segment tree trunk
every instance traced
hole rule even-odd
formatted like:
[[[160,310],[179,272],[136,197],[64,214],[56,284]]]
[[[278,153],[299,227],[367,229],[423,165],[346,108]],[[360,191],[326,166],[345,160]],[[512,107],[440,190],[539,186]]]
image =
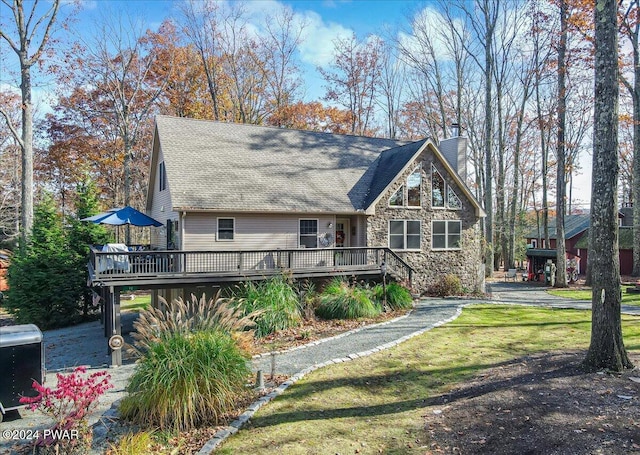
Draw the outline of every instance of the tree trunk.
[[[565,0],[560,0],[560,19],[561,33],[558,50],[558,120],[557,143],[556,192],[556,258],[557,270],[556,274],[555,287],[567,287],[566,260],[565,230],[564,228],[566,183],[565,178],[566,158],[565,137],[566,115],[566,90],[565,86],[566,74],[566,61],[565,57],[567,42],[567,6]]]
[[[595,7],[595,77],[593,159],[592,164],[592,191],[589,252],[593,294],[592,301],[592,326],[590,346],[585,361],[585,366],[591,370],[604,369],[618,371],[633,367],[624,347],[621,328],[621,293],[619,267],[617,208],[618,161],[617,157],[618,139],[618,82],[617,0],[597,0]]]
[[[637,17],[635,24],[628,24],[631,19],[630,14],[627,14],[626,19],[628,26],[626,31],[631,42],[633,51],[634,79],[633,87],[628,83],[625,84],[633,100],[633,118],[634,122],[633,133],[633,175],[632,179],[633,185],[632,193],[633,211],[633,276],[640,277],[640,45],[639,41],[640,37],[640,22]],[[629,8],[628,13],[635,7],[636,11],[636,15],[640,13],[637,11],[640,6],[640,2],[635,1],[635,4],[631,4]]]
[[[33,191],[33,110],[31,88],[31,81],[30,66],[21,64],[22,68],[21,75],[21,93],[23,106],[22,111],[22,179],[21,202],[22,207],[21,220],[22,237],[24,241],[30,236],[33,226],[33,217],[34,209],[33,202],[34,198]]]
[[[485,273],[487,277],[493,276],[494,260],[494,237],[493,229],[494,225],[493,202],[493,194],[492,187],[493,183],[492,142],[493,129],[492,100],[493,55],[492,55],[493,31],[496,23],[491,21],[489,10],[489,4],[485,0],[484,7],[485,11],[486,41],[484,44],[485,56],[485,65],[484,69],[485,81],[485,139],[484,137],[486,182],[485,191],[485,210],[487,215],[485,222],[485,230],[486,234],[485,239],[486,244],[485,255]]]

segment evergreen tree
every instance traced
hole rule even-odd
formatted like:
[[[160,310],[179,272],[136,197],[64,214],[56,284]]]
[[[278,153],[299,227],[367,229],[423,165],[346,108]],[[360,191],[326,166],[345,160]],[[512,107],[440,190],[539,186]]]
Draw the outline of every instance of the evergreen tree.
[[[87,267],[89,260],[89,251],[90,245],[103,244],[109,241],[110,236],[103,225],[82,221],[83,218],[89,217],[99,213],[99,204],[95,183],[86,177],[76,188],[75,198],[76,216],[69,221],[70,227],[68,233],[69,244],[71,249],[75,254],[75,266],[77,273],[75,279],[84,286],[83,297],[82,295],[83,305],[82,317],[86,319],[90,316],[90,307],[92,303],[92,298],[90,289],[83,284],[86,282],[88,272]]]
[[[85,284],[77,279],[77,262],[75,253],[66,241],[61,218],[57,211],[52,196],[45,193],[34,209],[34,223],[31,237],[25,242],[21,242],[8,270],[9,289],[3,306],[14,315],[17,323],[34,323],[42,329],[47,329],[74,324],[79,321],[82,310],[81,298]]]

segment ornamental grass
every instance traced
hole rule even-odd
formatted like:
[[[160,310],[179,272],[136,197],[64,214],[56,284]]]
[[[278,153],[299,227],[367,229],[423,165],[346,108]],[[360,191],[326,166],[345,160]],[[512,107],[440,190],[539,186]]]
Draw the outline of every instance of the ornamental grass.
[[[381,313],[381,309],[373,303],[370,297],[371,292],[357,285],[350,285],[345,279],[335,278],[328,283],[320,297],[320,301],[316,311],[317,316],[324,319],[356,319],[361,318],[374,317]]]
[[[245,282],[236,289],[235,296],[238,300],[237,306],[245,315],[256,314],[255,320],[255,336],[261,338],[277,331],[299,326],[302,322],[299,297],[290,280],[283,276],[277,276],[261,282]]]
[[[127,388],[128,394],[122,401],[119,409],[122,417],[145,428],[158,428],[162,430],[187,431],[203,424],[219,424],[223,415],[232,409],[236,398],[245,391],[245,385],[250,373],[246,355],[242,352],[230,334],[217,330],[207,330],[190,333],[173,332],[148,345],[143,357],[139,362]]]
[[[413,298],[407,288],[396,282],[391,282],[386,285],[386,296],[387,306],[392,310],[410,309],[413,305]],[[373,295],[377,303],[381,305],[384,300],[385,294],[385,288],[381,285],[376,285],[373,289]]]

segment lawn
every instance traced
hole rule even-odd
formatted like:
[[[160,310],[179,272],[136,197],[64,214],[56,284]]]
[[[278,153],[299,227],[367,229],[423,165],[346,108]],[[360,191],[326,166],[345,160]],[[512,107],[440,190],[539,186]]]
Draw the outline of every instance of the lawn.
[[[138,312],[148,308],[151,302],[151,294],[134,295],[134,299],[132,300],[125,298],[125,296],[129,296],[131,294],[123,294],[121,297],[121,311],[133,311]]]
[[[572,289],[551,289],[546,292],[552,295],[569,299],[584,300],[590,301],[592,298],[592,293],[591,289],[582,289],[578,290]],[[640,294],[636,294],[626,293],[626,287],[623,285],[622,304],[629,305],[640,306]]]
[[[223,444],[219,453],[288,454],[351,453],[424,454],[427,436],[424,426],[424,407],[456,385],[483,370],[526,354],[554,350],[584,349],[588,347],[591,326],[589,313],[583,311],[478,305],[466,308],[458,319],[412,339],[395,348],[351,362],[329,366],[308,375],[255,415],[250,424]],[[629,351],[640,351],[640,318],[623,316],[625,343]]]

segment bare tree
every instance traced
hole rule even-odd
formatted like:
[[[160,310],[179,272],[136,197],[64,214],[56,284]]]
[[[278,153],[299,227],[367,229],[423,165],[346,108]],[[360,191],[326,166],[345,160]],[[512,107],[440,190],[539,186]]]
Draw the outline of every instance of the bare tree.
[[[481,70],[484,78],[484,109],[485,123],[484,140],[485,166],[484,170],[485,180],[484,204],[487,215],[485,222],[485,274],[492,277],[494,265],[494,221],[493,188],[493,138],[494,132],[493,101],[493,79],[495,62],[494,49],[494,42],[496,38],[496,30],[500,16],[507,2],[501,2],[497,0],[480,0],[475,3],[475,8],[471,10],[465,2],[460,2],[456,4],[459,9],[464,12],[473,33],[482,51],[483,56],[477,56],[472,50],[467,48],[469,54]],[[462,43],[467,42],[460,36],[458,31],[454,28]]]
[[[556,191],[556,250],[557,278],[555,282],[555,287],[567,287],[566,260],[565,229],[564,225],[566,205],[565,195],[566,191],[566,151],[565,140],[566,118],[566,74],[567,68],[566,61],[567,39],[567,5],[566,0],[560,0],[560,37],[558,47],[558,62],[557,73],[558,77],[557,144]]]
[[[618,141],[618,118],[619,74],[618,61],[617,0],[597,0],[594,11],[595,33],[595,83],[594,106],[594,139],[592,169],[592,198],[589,237],[589,266],[592,270],[592,325],[590,346],[584,364],[591,369],[606,369],[617,371],[632,367],[623,342],[621,326],[621,296],[618,241],[617,204],[618,165],[617,155]]]
[[[38,17],[38,11],[39,0],[34,0],[30,11],[25,11],[25,6],[23,0],[1,0],[4,5],[9,8],[13,16],[12,26],[15,26],[14,33],[8,31],[3,25],[0,29],[0,38],[6,41],[18,58],[20,69],[20,83],[22,107],[21,130],[13,123],[10,115],[4,108],[0,108],[0,112],[12,134],[20,146],[22,153],[22,174],[21,201],[22,205],[21,222],[22,235],[24,240],[30,235],[33,224],[33,114],[32,91],[32,77],[31,70],[33,66],[39,63],[47,45],[60,7],[60,0],[52,0],[43,14]]]
[[[302,34],[307,23],[296,21],[291,8],[283,8],[274,15],[266,16],[266,32],[265,37],[261,42],[259,54],[263,63],[262,67],[266,78],[270,108],[269,113],[278,113],[283,109],[297,102],[296,95],[302,83],[299,70],[295,62],[295,53],[302,41]],[[277,120],[275,126],[282,126]],[[276,114],[276,120],[282,117]]]
[[[336,54],[333,65],[334,71],[317,68],[327,83],[325,99],[338,102],[351,112],[351,133],[361,135],[371,134],[370,126],[373,120],[375,101],[380,82],[381,58],[383,43],[379,37],[373,36],[363,42],[359,42],[356,36],[352,35],[349,39],[337,39],[334,43]]]
[[[381,66],[380,93],[381,99],[380,104],[386,117],[387,129],[387,137],[394,139],[398,136],[398,132],[399,116],[401,105],[404,83],[406,82],[404,65],[401,65],[397,58],[393,54],[393,50],[389,45],[385,44],[381,56]]]
[[[180,4],[185,21],[184,32],[197,51],[202,63],[210,96],[213,104],[213,116],[215,121],[221,119],[220,107],[222,94],[222,54],[220,40],[220,35],[224,20],[220,4],[216,2],[203,2],[196,0],[189,0]]]
[[[76,83],[80,86],[90,86],[96,88],[92,96],[96,102],[86,104],[90,116],[104,118],[113,128],[123,152],[124,196],[124,205],[131,205],[131,172],[134,148],[141,136],[148,128],[148,121],[157,101],[168,80],[156,78],[159,73],[168,78],[172,61],[157,62],[157,56],[149,50],[152,44],[139,25],[135,23],[123,23],[123,19],[116,16],[105,17],[97,24],[91,41],[83,46],[83,50],[76,55],[76,60],[81,71],[76,74]],[[165,71],[160,72],[152,70],[158,65],[165,66]],[[126,229],[126,243],[130,242],[130,230]]]

